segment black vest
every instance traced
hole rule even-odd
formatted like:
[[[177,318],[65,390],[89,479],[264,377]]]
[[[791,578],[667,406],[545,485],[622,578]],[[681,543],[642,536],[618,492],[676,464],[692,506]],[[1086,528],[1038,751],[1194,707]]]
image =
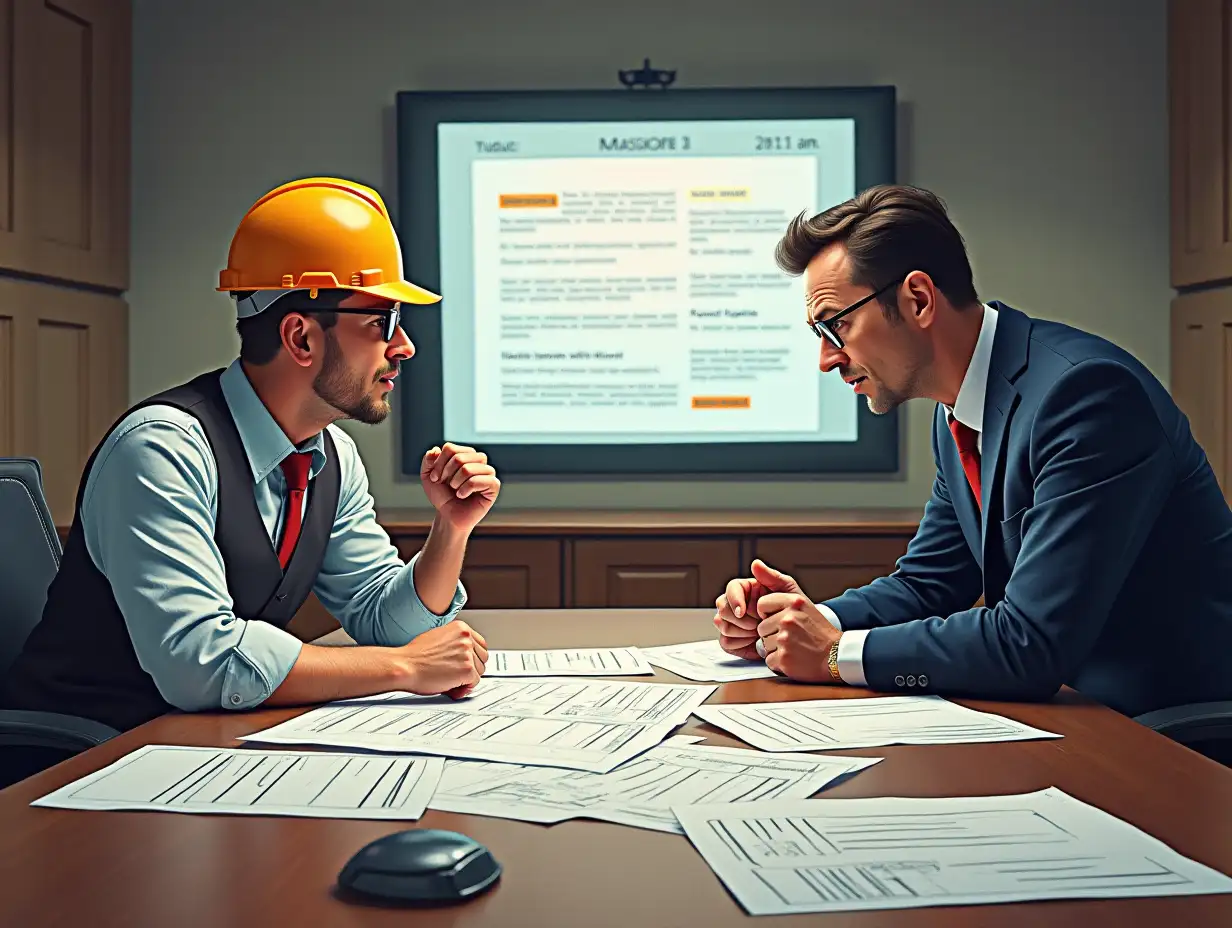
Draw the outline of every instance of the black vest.
[[[7,676],[7,702],[14,707],[79,715],[125,731],[174,709],[161,696],[152,677],[141,668],[106,576],[94,566],[85,544],[80,511],[86,480],[105,435],[87,461],[78,489],[74,517],[58,573],[50,585],[45,610]],[[219,480],[214,538],[224,561],[227,586],[236,616],[285,627],[308,596],[320,569],[335,519],[341,477],[335,447],[327,430],[324,434],[326,468],[311,481],[301,533],[284,574],[255,501],[252,473],[237,429],[221,389],[219,369],[136,404],[126,413],[154,404],[174,406],[194,416],[201,423],[216,460]]]

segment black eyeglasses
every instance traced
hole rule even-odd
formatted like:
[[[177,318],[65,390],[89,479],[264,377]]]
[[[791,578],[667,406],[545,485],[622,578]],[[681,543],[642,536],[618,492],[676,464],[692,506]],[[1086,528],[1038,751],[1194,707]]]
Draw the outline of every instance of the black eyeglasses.
[[[903,274],[887,283],[877,290],[834,314],[824,321],[819,319],[806,323],[813,332],[820,338],[824,338],[831,342],[836,348],[840,349],[844,348],[844,341],[831,326],[834,322],[849,314],[880,295],[901,281],[907,275]]]
[[[383,337],[387,343],[392,340],[400,324],[401,314],[400,304],[396,304],[393,308],[384,309],[380,308],[298,308],[294,310],[305,314],[329,312],[367,316],[380,316],[384,317]]]

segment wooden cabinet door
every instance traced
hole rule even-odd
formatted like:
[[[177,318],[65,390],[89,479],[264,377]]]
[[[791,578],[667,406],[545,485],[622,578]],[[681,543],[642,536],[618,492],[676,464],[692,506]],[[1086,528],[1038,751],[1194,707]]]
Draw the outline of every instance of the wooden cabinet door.
[[[1232,431],[1232,405],[1229,401],[1232,372],[1232,287],[1181,295],[1173,301],[1171,320],[1171,394],[1189,420],[1194,436],[1204,449],[1226,497],[1232,499],[1232,457],[1229,453],[1228,441]]]
[[[910,537],[837,536],[828,538],[808,537],[774,537],[758,538],[754,544],[754,555],[770,566],[793,577],[812,600],[817,602],[837,596],[849,588],[858,587],[893,571],[897,560],[906,550]]]
[[[501,609],[558,608],[562,607],[561,542],[554,539],[501,538],[474,538],[469,542],[462,574],[462,581],[467,590],[468,600],[467,608],[486,609]]]
[[[1232,62],[1228,61],[1232,35],[1232,3],[1227,0],[1171,0],[1169,7],[1169,99],[1171,195],[1171,279],[1175,288],[1232,277],[1232,137],[1227,130],[1232,114]]]
[[[72,519],[77,489],[87,458],[108,427],[128,407],[127,305],[121,298],[26,281],[0,280],[0,455],[37,457],[42,465],[46,497],[56,525],[69,525]]]
[[[562,542],[556,539],[506,537],[472,537],[468,544],[461,577],[468,594],[467,608],[487,609],[560,608],[562,604]],[[393,539],[403,559],[408,561],[424,546],[426,535],[397,534]]]
[[[0,0],[0,267],[120,291],[128,288],[130,72],[130,12],[127,0]]]
[[[739,568],[739,543],[737,539],[723,540],[626,538],[617,540],[578,540],[573,543],[573,605],[579,608],[661,608],[711,606]]]

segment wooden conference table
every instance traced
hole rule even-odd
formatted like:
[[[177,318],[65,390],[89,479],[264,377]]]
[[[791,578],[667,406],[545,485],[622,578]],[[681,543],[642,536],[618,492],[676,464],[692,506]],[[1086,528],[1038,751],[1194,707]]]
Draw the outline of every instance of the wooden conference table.
[[[568,926],[572,928],[765,925],[952,926],[1085,926],[1232,925],[1232,896],[1051,902],[755,918],[747,916],[685,837],[601,822],[571,821],[551,826],[430,811],[417,823],[148,812],[94,812],[31,808],[29,802],[150,742],[239,747],[235,737],[276,724],[304,710],[165,716],[0,792],[0,925],[23,926],[317,926]],[[1046,705],[960,701],[1065,735],[1064,739],[979,745],[905,746],[834,752],[887,759],[819,795],[838,797],[980,795],[1032,791],[1053,785],[1132,823],[1201,863],[1232,874],[1232,772],[1068,690]],[[487,845],[505,870],[494,890],[460,907],[406,911],[345,903],[334,896],[335,877],[351,855],[369,840],[415,825],[458,830]],[[462,614],[496,648],[670,644],[710,636],[712,610],[475,611]],[[723,685],[710,701],[739,702],[870,695],[864,690],[796,685],[777,679]],[[681,732],[705,735],[707,743],[746,746],[693,718]],[[659,670],[658,679],[678,680]]]

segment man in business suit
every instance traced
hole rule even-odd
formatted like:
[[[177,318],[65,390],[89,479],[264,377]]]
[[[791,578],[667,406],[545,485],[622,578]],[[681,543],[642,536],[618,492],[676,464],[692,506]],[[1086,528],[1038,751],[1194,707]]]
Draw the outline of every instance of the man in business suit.
[[[914,397],[936,400],[931,440],[938,473],[919,529],[892,574],[815,604],[792,578],[756,560],[750,578],[732,580],[717,601],[716,625],[727,652],[756,659],[794,680],[867,686],[882,692],[1044,700],[1066,684],[1130,716],[1183,703],[1232,699],[1232,569],[1232,516],[1204,453],[1165,388],[1133,356],[1102,338],[977,297],[963,240],[936,195],[914,188],[883,185],[808,219],[796,217],[775,254],[784,271],[805,277],[807,323],[821,340],[820,369],[838,372],[878,415]]]

